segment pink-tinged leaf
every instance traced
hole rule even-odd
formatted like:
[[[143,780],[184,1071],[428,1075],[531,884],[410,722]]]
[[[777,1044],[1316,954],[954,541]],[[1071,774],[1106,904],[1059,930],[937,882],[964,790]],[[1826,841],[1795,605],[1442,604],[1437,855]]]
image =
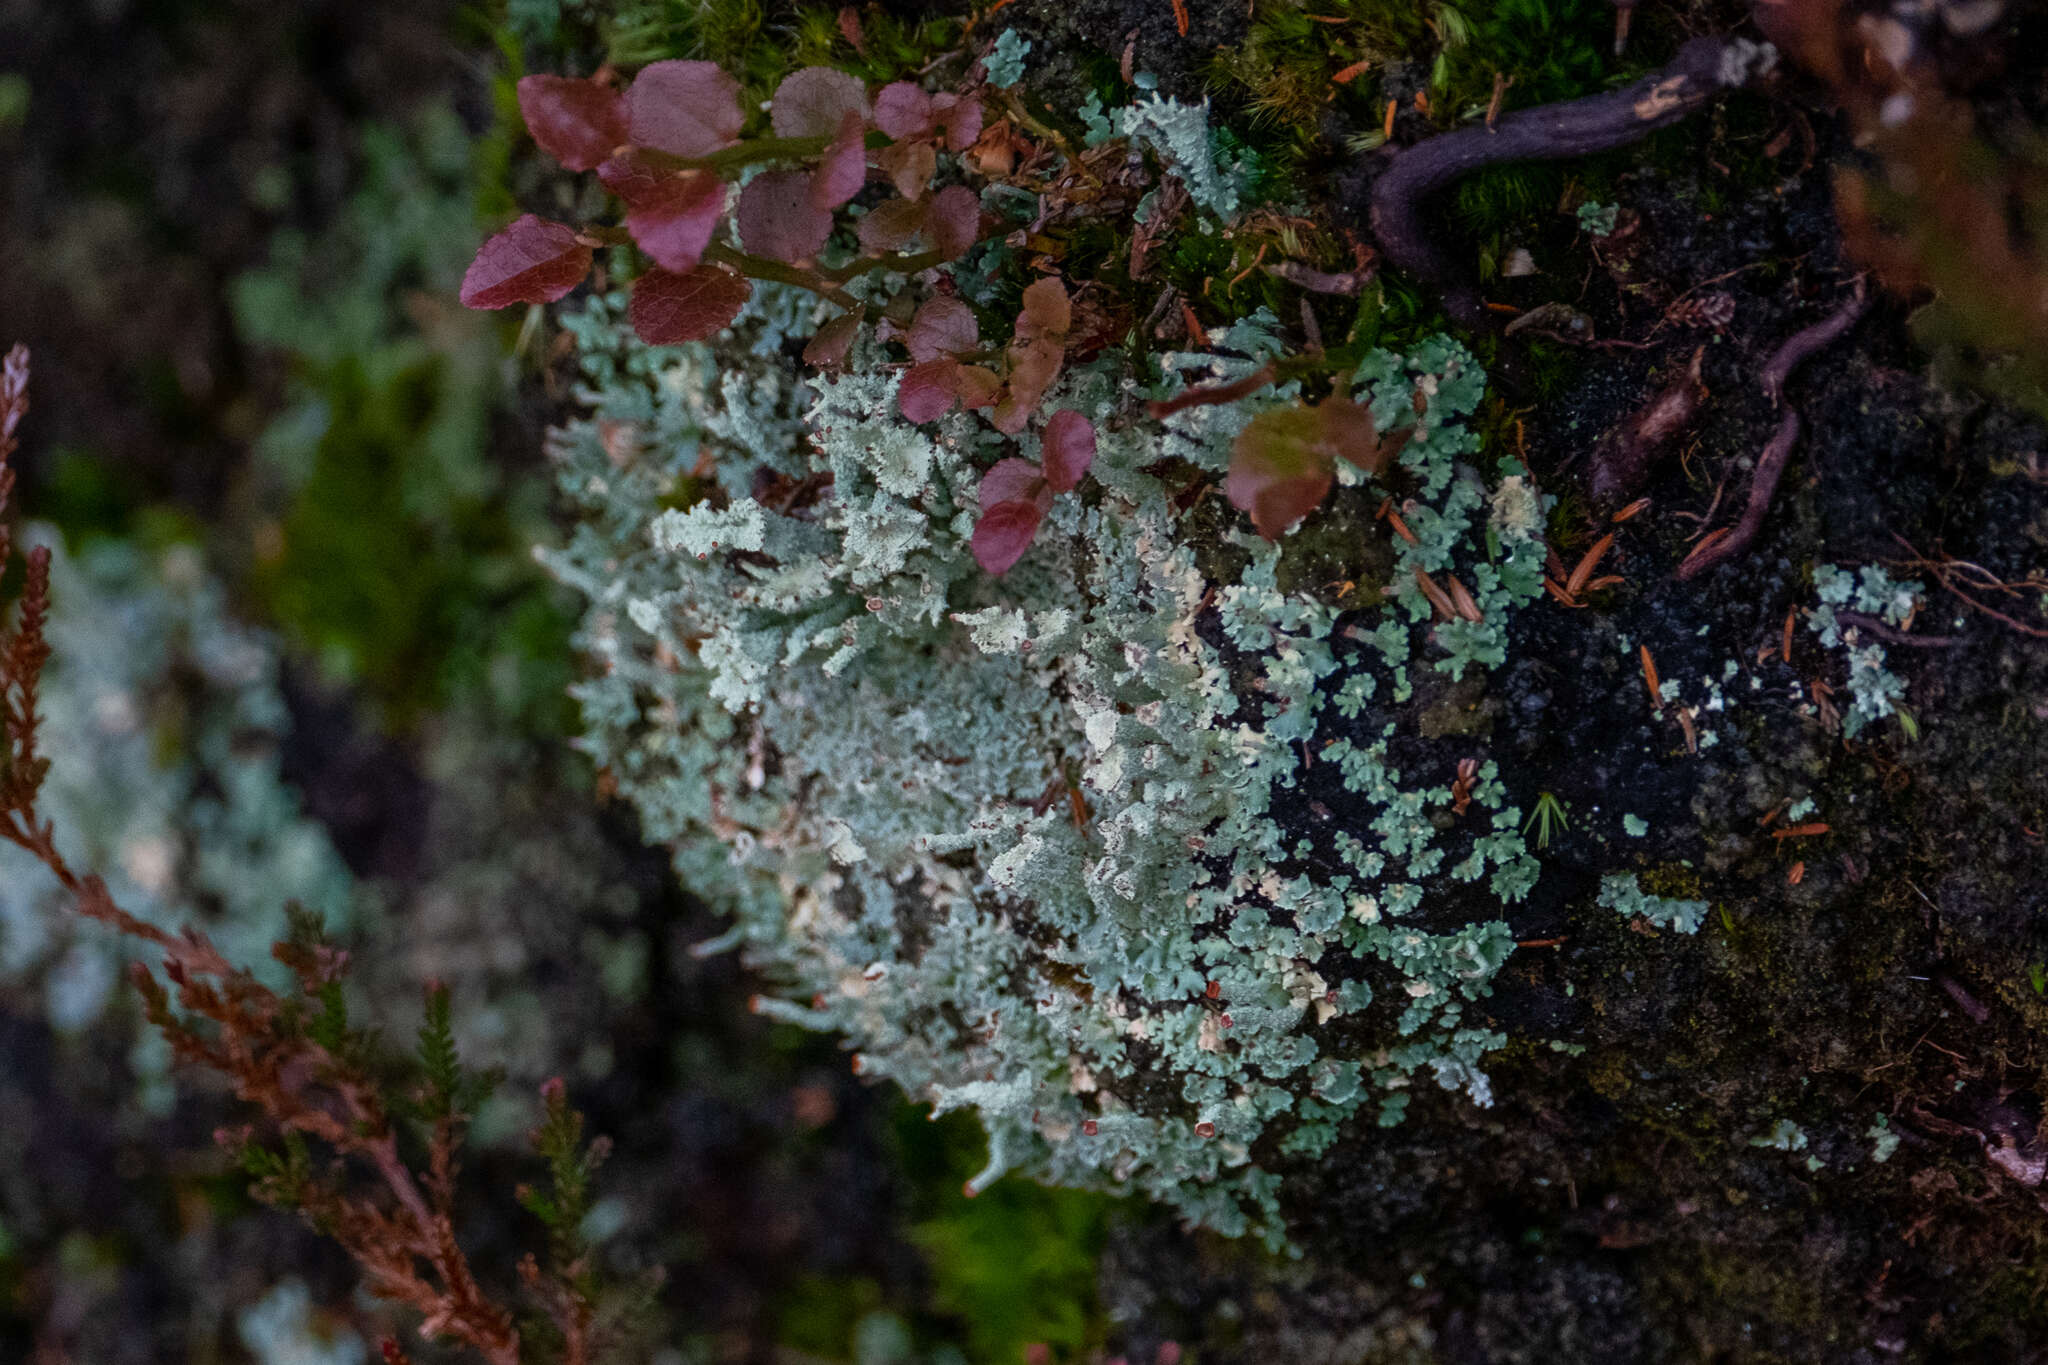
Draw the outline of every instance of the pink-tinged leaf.
[[[1042,510],[1051,507],[1051,494],[1042,471],[1038,466],[1020,458],[1010,457],[1000,461],[984,473],[978,489],[979,506],[985,511],[1000,503],[1008,501],[1027,501],[1037,503]]]
[[[941,92],[932,99],[932,116],[947,149],[956,153],[964,151],[979,139],[983,126],[983,111],[979,101]]]
[[[922,362],[973,350],[979,345],[978,325],[971,307],[956,297],[940,295],[927,300],[917,311],[904,338],[913,360]]]
[[[886,201],[872,209],[859,220],[857,234],[863,249],[871,254],[899,249],[912,240],[924,226],[928,208],[927,202],[899,198]]]
[[[933,246],[951,260],[963,254],[977,241],[980,224],[980,203],[975,192],[964,186],[948,186],[932,198],[927,233]]]
[[[901,140],[927,136],[933,129],[933,109],[931,97],[920,87],[909,81],[898,81],[885,86],[877,95],[874,106],[874,118],[877,127],[892,139]]]
[[[844,204],[858,194],[866,180],[867,156],[864,144],[864,122],[858,114],[848,113],[812,174],[810,185],[810,200],[814,208],[828,212]]]
[[[1041,338],[1012,348],[1008,390],[998,403],[991,417],[992,424],[1004,434],[1015,435],[1026,427],[1044,394],[1056,379],[1062,366],[1064,355],[1063,348],[1055,341]]]
[[[1002,389],[1002,379],[991,370],[981,365],[960,365],[955,386],[963,407],[971,410],[992,406],[1000,396]]]
[[[1047,483],[1056,492],[1066,492],[1076,487],[1091,465],[1096,452],[1097,435],[1091,423],[1078,412],[1062,409],[1049,419],[1042,434],[1042,457]]]
[[[853,343],[856,339],[865,314],[864,307],[857,307],[850,311],[843,313],[824,324],[806,345],[802,356],[806,362],[818,367],[836,369],[843,365]]]
[[[910,422],[920,424],[935,420],[952,409],[956,402],[957,363],[948,357],[911,366],[904,374],[898,388],[898,405],[901,415]]]
[[[726,184],[707,171],[685,171],[673,174],[629,209],[624,222],[636,243],[663,269],[680,274],[695,268],[725,214]]]
[[[555,302],[584,280],[592,264],[592,248],[580,241],[573,228],[526,214],[484,243],[467,271],[460,290],[460,302],[472,309],[498,309],[517,303]]]
[[[842,119],[851,113],[865,122],[869,110],[865,85],[856,77],[834,68],[813,66],[794,71],[779,84],[771,100],[771,126],[778,137],[828,137],[836,135]]]
[[[887,175],[899,194],[908,199],[920,199],[937,171],[936,153],[930,142],[905,140],[881,149],[875,155],[876,164]]]
[[[1325,439],[1325,417],[1314,408],[1295,406],[1271,409],[1256,416],[1234,442],[1224,490],[1232,504],[1249,512],[1260,535],[1275,541],[1321,503],[1333,483],[1334,459]]]
[[[1016,324],[1016,336],[1019,341],[1029,341],[1042,336],[1064,336],[1071,326],[1071,305],[1063,285],[1057,277],[1048,276],[1035,282],[1024,290],[1022,298],[1023,307]]]
[[[1018,562],[1031,545],[1043,517],[1040,507],[1035,501],[1014,500],[997,503],[983,512],[973,531],[971,545],[976,560],[987,573],[998,576],[1006,572]]]
[[[693,157],[708,155],[734,143],[744,122],[739,100],[740,85],[712,62],[671,60],[652,63],[638,74],[627,94],[630,136],[633,142],[678,156]]]
[[[624,97],[609,85],[592,80],[541,74],[523,77],[517,84],[517,98],[523,119],[536,144],[571,171],[587,171],[599,165],[628,140],[628,120]]]
[[[813,206],[810,173],[799,170],[761,172],[742,189],[735,214],[742,246],[749,252],[788,263],[813,260],[830,236],[833,223],[831,212]]]
[[[631,207],[660,200],[671,187],[679,172],[656,163],[654,155],[641,148],[629,147],[597,166],[598,178],[607,190]]]
[[[711,337],[729,325],[751,294],[751,284],[743,277],[713,266],[702,265],[681,275],[654,268],[634,283],[629,309],[629,321],[640,339],[650,345],[672,345]]]

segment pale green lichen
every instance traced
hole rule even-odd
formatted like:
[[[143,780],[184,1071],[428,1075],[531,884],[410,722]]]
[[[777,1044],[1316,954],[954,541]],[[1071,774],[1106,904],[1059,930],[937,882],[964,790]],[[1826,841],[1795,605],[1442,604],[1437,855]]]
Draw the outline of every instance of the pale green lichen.
[[[1208,117],[1209,103],[1193,104],[1153,94],[1117,111],[1118,133],[1154,151],[1184,183],[1195,206],[1219,219],[1227,219],[1238,211],[1243,173],[1220,157]]]
[[[988,82],[998,88],[1007,88],[1021,81],[1025,73],[1025,60],[1034,45],[1027,39],[1021,38],[1014,29],[1006,29],[998,37],[988,56],[983,60]]]
[[[810,325],[744,318],[721,348],[645,349],[620,326],[618,299],[597,299],[570,321],[583,350],[591,417],[558,433],[552,449],[582,524],[545,562],[591,599],[581,642],[601,671],[580,689],[591,751],[638,807],[649,836],[671,844],[685,882],[736,917],[726,939],[789,988],[762,1011],[849,1038],[864,1074],[889,1077],[938,1109],[974,1108],[990,1132],[985,1183],[1014,1167],[1064,1183],[1146,1191],[1217,1229],[1278,1235],[1274,1177],[1251,1160],[1252,1144],[1273,1131],[1289,1152],[1321,1152],[1354,1113],[1397,1121],[1416,1073],[1489,1104],[1483,1057],[1505,1039],[1464,1017],[1515,945],[1497,911],[1436,931],[1417,923],[1423,906],[1472,882],[1493,906],[1525,896],[1539,874],[1494,763],[1479,765],[1465,819],[1441,831],[1453,773],[1405,774],[1390,758],[1418,663],[1457,676],[1503,658],[1506,620],[1541,591],[1541,502],[1511,461],[1490,482],[1468,463],[1484,375],[1447,339],[1368,358],[1354,381],[1385,429],[1415,428],[1400,457],[1412,498],[1391,605],[1341,629],[1336,608],[1277,584],[1282,549],[1232,532],[1240,574],[1212,582],[1154,470],[1167,454],[1215,470],[1259,403],[1189,409],[1164,424],[1109,420],[1148,395],[1113,353],[1069,372],[1053,399],[1099,422],[1088,496],[1057,499],[1031,552],[1001,581],[980,572],[969,550],[979,476],[1009,445],[970,414],[918,429],[895,417],[893,374],[871,365],[801,386],[761,357]],[[1272,348],[1270,322],[1252,318],[1220,339],[1237,352],[1166,356],[1161,392],[1243,370]],[[1486,620],[1434,623],[1409,568],[1460,576]],[[830,493],[809,506],[776,509],[747,496],[760,472],[830,476]],[[1320,1026],[1362,1012],[1379,1021],[1384,1041],[1354,1055],[1327,1055]],[[1313,767],[1342,783],[1347,816],[1317,833],[1302,814]],[[710,465],[724,501],[664,509],[686,472]],[[1399,987],[1382,1005],[1367,980],[1375,973]]]
[[[1804,1151],[1808,1145],[1808,1136],[1798,1124],[1787,1118],[1779,1118],[1763,1133],[1747,1140],[1750,1147],[1774,1149],[1789,1152]]]
[[[1618,223],[1618,205],[1588,201],[1579,205],[1576,211],[1576,218],[1581,228],[1596,237],[1607,237],[1614,232]]]
[[[1887,655],[1881,643],[1869,639],[1854,625],[1844,625],[1837,616],[1837,608],[1848,608],[1896,627],[1907,625],[1924,597],[1924,585],[1914,580],[1896,581],[1879,565],[1865,565],[1856,575],[1831,564],[1819,564],[1814,571],[1816,594],[1821,604],[1808,613],[1807,628],[1818,636],[1823,646],[1842,649],[1846,658],[1851,703],[1840,715],[1843,736],[1855,737],[1867,724],[1895,714],[1905,717],[1898,704],[1905,692],[1905,682],[1885,668]]]
[[[1626,917],[1641,916],[1654,925],[1686,934],[1696,933],[1709,907],[1706,901],[1666,898],[1642,890],[1635,873],[1616,873],[1603,877],[1599,894],[1599,904]]]

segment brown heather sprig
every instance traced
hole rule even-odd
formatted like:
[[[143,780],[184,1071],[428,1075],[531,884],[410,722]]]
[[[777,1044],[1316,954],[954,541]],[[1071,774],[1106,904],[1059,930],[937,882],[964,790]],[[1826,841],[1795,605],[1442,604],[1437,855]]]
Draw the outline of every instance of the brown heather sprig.
[[[162,951],[161,978],[140,962],[131,969],[149,1018],[183,1061],[217,1072],[261,1115],[262,1124],[220,1131],[219,1140],[237,1151],[259,1200],[299,1211],[317,1229],[336,1239],[360,1265],[373,1292],[418,1310],[422,1337],[459,1342],[493,1365],[520,1365],[529,1359],[511,1313],[479,1286],[455,1233],[456,1155],[470,1111],[488,1088],[463,1072],[455,1055],[445,988],[430,986],[419,1051],[420,1084],[412,1097],[393,1103],[373,1076],[367,1036],[350,1028],[342,988],[349,955],[322,940],[317,917],[293,908],[291,936],[272,952],[297,978],[301,998],[285,998],[227,959],[194,928],[174,935],[121,909],[99,877],[74,870],[56,847],[50,822],[38,818],[36,802],[49,765],[38,749],[37,686],[50,653],[43,634],[49,608],[49,550],[38,546],[28,554],[23,594],[12,628],[0,633],[0,717],[7,745],[0,752],[0,837],[34,854],[73,897],[78,912]],[[556,1176],[554,1198],[536,1201],[555,1247],[546,1271],[529,1255],[520,1271],[560,1343],[563,1365],[586,1365],[591,1358],[593,1284],[586,1259],[559,1225],[586,1209],[584,1183],[602,1153],[602,1143],[581,1145],[581,1126],[555,1080],[544,1091],[543,1153]],[[28,352],[16,345],[0,367],[0,573],[8,567],[13,546],[5,518],[15,481],[9,462],[27,406]],[[421,1120],[427,1132],[425,1167],[418,1171],[402,1156],[392,1111]],[[387,1362],[407,1359],[397,1343],[384,1344]],[[317,1160],[308,1140],[327,1149]]]

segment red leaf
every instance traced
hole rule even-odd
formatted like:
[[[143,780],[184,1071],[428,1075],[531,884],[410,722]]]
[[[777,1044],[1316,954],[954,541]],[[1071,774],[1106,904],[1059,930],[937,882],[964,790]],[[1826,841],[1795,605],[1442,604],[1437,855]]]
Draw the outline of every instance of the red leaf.
[[[580,241],[572,228],[527,213],[483,244],[467,271],[460,290],[460,302],[473,309],[499,309],[515,303],[553,302],[568,294],[586,277],[592,263],[592,249]]]
[[[983,111],[979,101],[941,92],[932,99],[932,119],[942,134],[946,149],[957,153],[965,150],[978,140],[983,126]]]
[[[932,245],[950,259],[957,258],[971,248],[979,235],[980,209],[978,196],[966,186],[949,186],[933,197],[926,231]]]
[[[636,243],[663,269],[681,274],[694,268],[725,214],[726,188],[724,181],[706,171],[682,171],[668,177],[629,208],[625,222]]]
[[[1028,549],[1042,520],[1043,513],[1035,501],[1013,500],[996,503],[983,512],[974,529],[971,544],[975,558],[984,570],[992,575],[1001,575],[1013,567]]]
[[[542,74],[523,77],[517,84],[517,99],[525,124],[537,144],[570,171],[588,171],[607,159],[628,137],[628,121],[624,97],[607,83]]]
[[[1086,473],[1096,453],[1096,433],[1091,423],[1078,412],[1064,409],[1053,414],[1046,424],[1042,437],[1042,457],[1047,483],[1056,492],[1065,492],[1075,487]]]
[[[929,207],[925,201],[898,198],[886,201],[872,209],[859,220],[856,233],[864,250],[873,253],[895,250],[907,244],[923,227]]]
[[[720,150],[736,140],[744,121],[739,101],[739,84],[712,62],[669,60],[653,63],[641,71],[628,91],[629,128],[632,141],[679,156],[698,157]]]
[[[865,314],[865,308],[857,307],[850,311],[843,313],[824,324],[806,345],[803,355],[805,362],[823,368],[836,368],[842,365],[857,335]]]
[[[629,309],[630,324],[641,340],[651,345],[669,345],[708,338],[729,325],[752,292],[747,279],[716,267],[703,265],[682,274],[652,269],[634,283]]]
[[[829,239],[833,223],[831,212],[815,207],[811,197],[811,175],[800,170],[767,171],[754,177],[741,191],[735,216],[742,244],[746,251],[788,263],[812,260]]]
[[[635,147],[627,147],[617,155],[606,160],[597,167],[598,178],[607,190],[632,207],[659,200],[679,173],[655,162],[646,150]]]
[[[1071,326],[1071,305],[1063,285],[1056,276],[1048,276],[1035,282],[1024,290],[1022,298],[1023,308],[1016,323],[1016,339],[1021,342],[1032,340],[1041,336],[1064,336]]]
[[[898,81],[885,86],[877,96],[874,107],[874,118],[877,127],[892,139],[901,140],[926,136],[933,130],[933,110],[931,97],[916,84],[906,81]]]
[[[1355,404],[1342,394],[1334,393],[1315,408],[1322,423],[1322,441],[1332,455],[1345,460],[1367,473],[1378,474],[1413,434],[1414,428],[1406,428],[1387,441],[1381,440],[1369,408]]]
[[[843,117],[851,112],[866,122],[868,103],[865,86],[858,78],[835,68],[812,66],[799,69],[783,79],[771,99],[771,124],[776,135],[783,137],[828,137],[836,135]]]
[[[1268,540],[1276,540],[1322,502],[1333,482],[1334,455],[1326,439],[1324,414],[1304,405],[1270,409],[1253,418],[1234,443],[1225,488],[1230,503],[1249,512],[1258,532]]]
[[[920,198],[936,173],[936,153],[931,144],[923,141],[905,141],[892,144],[876,152],[876,163],[888,176],[900,195],[910,199]]]
[[[979,505],[985,512],[1001,502],[1020,500],[1034,502],[1043,510],[1051,506],[1051,494],[1042,470],[1037,466],[1020,458],[1010,457],[1002,460],[985,472],[980,482],[978,492]]]
[[[921,362],[973,350],[979,345],[978,325],[972,310],[965,302],[952,296],[938,295],[929,300],[918,309],[904,338],[913,359]]]
[[[842,205],[858,194],[866,181],[867,157],[864,142],[864,123],[858,114],[848,113],[812,175],[810,190],[811,205],[816,209],[829,211]]]
[[[904,374],[898,389],[898,409],[906,420],[920,424],[934,420],[951,410],[957,400],[957,363],[949,358],[942,358],[911,366]]]

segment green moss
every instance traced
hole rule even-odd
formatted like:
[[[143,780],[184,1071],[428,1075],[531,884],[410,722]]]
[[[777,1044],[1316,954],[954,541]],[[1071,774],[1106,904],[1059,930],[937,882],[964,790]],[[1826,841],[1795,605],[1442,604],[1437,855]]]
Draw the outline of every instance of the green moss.
[[[930,1310],[952,1320],[946,1339],[965,1341],[975,1361],[1022,1361],[1027,1345],[1043,1342],[1065,1360],[1102,1341],[1105,1327],[1095,1296],[1095,1269],[1113,1200],[1081,1191],[1053,1189],[1020,1179],[999,1182],[970,1199],[961,1188],[983,1164],[985,1139],[976,1121],[958,1112],[933,1121],[919,1109],[901,1105],[894,1129],[904,1172],[919,1185],[921,1213],[910,1232],[924,1254],[931,1281]]]
[[[237,279],[232,297],[243,338],[284,356],[292,373],[286,408],[260,436],[262,516],[251,583],[269,614],[335,677],[360,683],[389,723],[402,727],[454,696],[482,696],[518,725],[553,734],[566,729],[569,618],[525,549],[547,532],[546,489],[492,463],[492,427],[507,400],[499,320],[458,309],[451,300],[477,238],[476,185],[501,162],[503,141],[473,142],[450,110],[433,109],[408,128],[373,127],[364,135],[364,186],[337,227],[317,241],[280,237],[268,264]]]
[[[801,1276],[783,1292],[774,1308],[777,1341],[782,1346],[829,1359],[843,1359],[862,1319],[883,1307],[885,1297],[880,1283],[868,1277],[809,1274]]]
[[[675,58],[714,61],[741,81],[749,108],[769,94],[784,75],[805,65],[831,65],[877,83],[911,76],[942,54],[957,49],[962,30],[958,19],[901,14],[880,6],[847,7],[857,20],[860,40],[857,48],[840,26],[838,6],[790,3],[786,0],[638,0],[623,5],[604,33],[609,61],[629,68]]]

